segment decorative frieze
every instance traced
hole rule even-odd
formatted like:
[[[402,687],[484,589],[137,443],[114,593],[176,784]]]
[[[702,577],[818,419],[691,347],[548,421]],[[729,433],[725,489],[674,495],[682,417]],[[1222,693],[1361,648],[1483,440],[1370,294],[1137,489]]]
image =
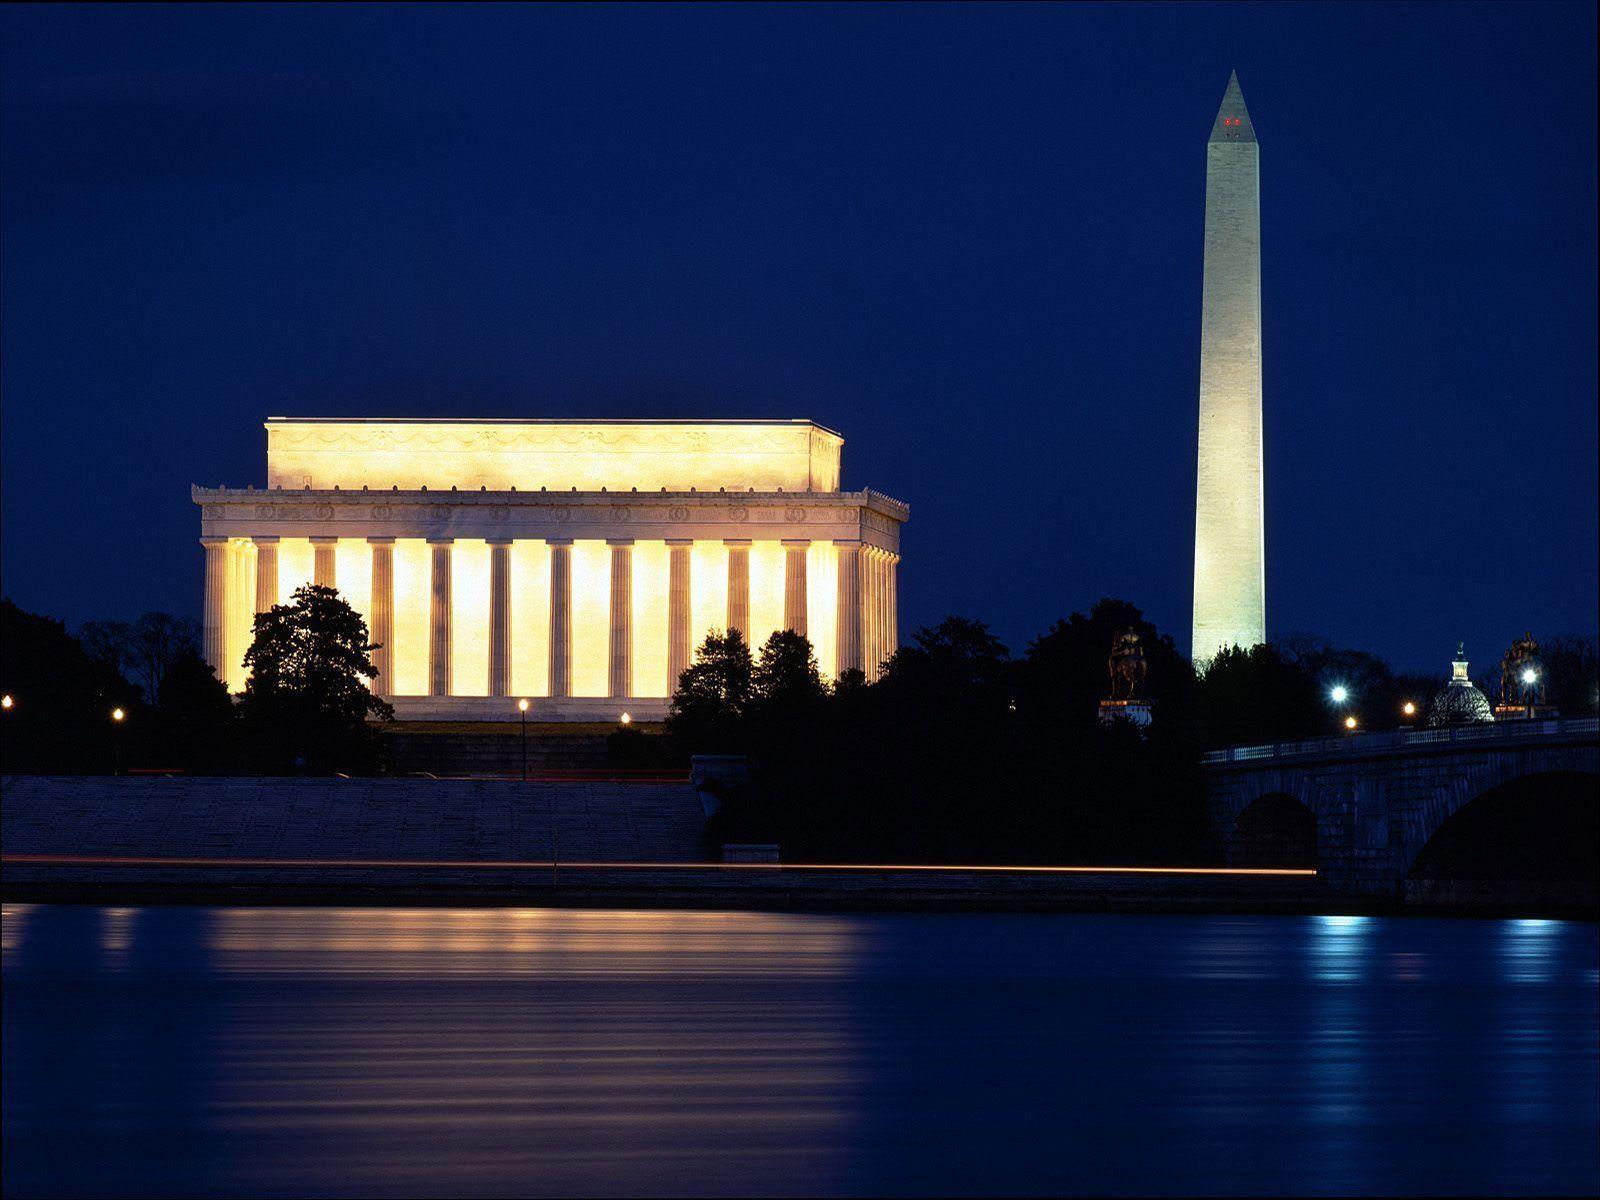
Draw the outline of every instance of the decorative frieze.
[[[374,536],[543,537],[559,532],[559,536],[604,538],[618,526],[629,525],[632,536],[647,539],[692,535],[712,539],[734,536],[776,540],[799,537],[821,540],[856,538],[886,550],[898,551],[900,525],[910,516],[906,505],[869,491],[815,496],[804,506],[784,502],[782,494],[751,493],[736,500],[724,493],[631,494],[624,498],[608,492],[581,493],[453,492],[446,501],[425,490],[389,492],[375,504],[369,491],[274,492],[268,501],[255,489],[196,488],[191,493],[202,512],[204,534],[250,538],[259,535],[358,537]]]

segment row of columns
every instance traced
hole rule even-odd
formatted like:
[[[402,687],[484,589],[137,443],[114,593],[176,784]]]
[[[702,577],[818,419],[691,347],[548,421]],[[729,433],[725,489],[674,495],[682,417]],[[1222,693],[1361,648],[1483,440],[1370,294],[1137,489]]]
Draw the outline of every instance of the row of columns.
[[[896,573],[899,556],[852,539],[833,542],[838,549],[837,670],[861,669],[871,677],[896,646]],[[632,673],[632,539],[609,539],[611,562],[609,664],[610,696],[630,696]],[[428,687],[430,696],[451,695],[451,538],[428,539],[431,563]],[[550,539],[549,696],[571,696],[571,539]],[[510,539],[490,539],[489,695],[510,695],[511,665]],[[370,629],[378,695],[390,694],[393,630],[393,537],[368,537],[371,554]],[[668,539],[668,678],[674,683],[691,661],[691,539]],[[204,649],[207,660],[221,673],[226,655],[227,538],[205,537]],[[785,540],[784,627],[807,634],[807,540]],[[749,539],[728,539],[727,627],[749,634]],[[278,536],[253,537],[257,555],[254,611],[261,614],[278,602]],[[313,583],[336,588],[336,538],[313,537]]]

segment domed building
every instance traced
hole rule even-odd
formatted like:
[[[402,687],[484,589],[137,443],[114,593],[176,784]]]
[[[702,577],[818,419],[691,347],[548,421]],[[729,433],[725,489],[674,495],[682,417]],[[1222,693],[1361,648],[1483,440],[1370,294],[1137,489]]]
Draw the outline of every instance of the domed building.
[[[1458,652],[1452,663],[1452,676],[1447,686],[1439,691],[1432,701],[1427,721],[1430,726],[1448,726],[1481,722],[1492,722],[1494,718],[1491,706],[1487,698],[1471,681],[1463,643],[1458,643]]]

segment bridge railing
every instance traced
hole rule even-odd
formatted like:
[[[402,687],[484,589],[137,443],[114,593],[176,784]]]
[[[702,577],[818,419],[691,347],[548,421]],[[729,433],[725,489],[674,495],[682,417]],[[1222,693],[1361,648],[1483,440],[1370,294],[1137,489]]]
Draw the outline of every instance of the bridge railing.
[[[1403,750],[1407,747],[1459,743],[1503,742],[1554,737],[1600,736],[1600,717],[1572,717],[1537,720],[1516,720],[1439,728],[1409,729],[1375,733],[1360,733],[1289,742],[1239,746],[1205,752],[1201,759],[1206,765],[1314,755],[1365,754]]]

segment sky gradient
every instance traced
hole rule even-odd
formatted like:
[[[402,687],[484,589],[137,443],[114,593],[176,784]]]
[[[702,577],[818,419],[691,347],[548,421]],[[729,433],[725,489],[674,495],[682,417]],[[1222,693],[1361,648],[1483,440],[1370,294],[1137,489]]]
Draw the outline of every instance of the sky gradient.
[[[1205,143],[1231,67],[1237,69],[1261,145],[1268,623],[1273,634],[1304,630],[1440,671],[1461,637],[1482,669],[1522,630],[1594,632],[1597,624],[1596,33],[1593,5],[1459,6],[396,8],[9,7],[0,11],[0,415],[3,425],[0,587],[22,606],[77,622],[158,608],[198,615],[203,571],[189,484],[263,484],[267,415],[538,417],[811,417],[843,433],[845,486],[871,486],[912,504],[901,571],[902,633],[952,612],[984,618],[1018,652],[1052,620],[1110,594],[1133,600],[1188,647]]]

